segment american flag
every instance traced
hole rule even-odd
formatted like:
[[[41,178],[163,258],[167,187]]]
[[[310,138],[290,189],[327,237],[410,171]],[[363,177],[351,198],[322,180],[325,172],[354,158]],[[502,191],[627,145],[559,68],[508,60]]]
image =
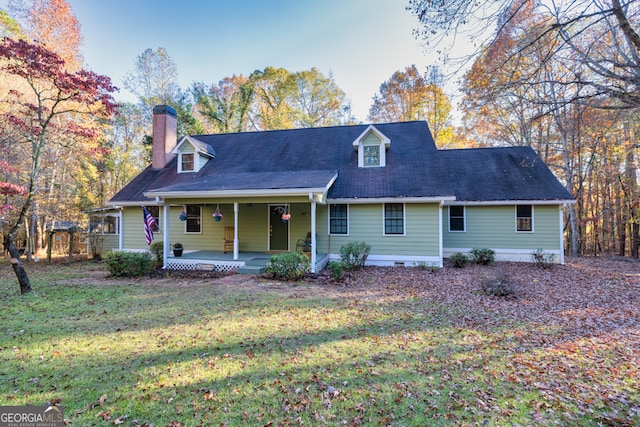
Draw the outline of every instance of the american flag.
[[[153,227],[156,226],[156,221],[145,206],[142,206],[143,211],[145,236],[147,244],[150,245],[154,238],[153,231]]]

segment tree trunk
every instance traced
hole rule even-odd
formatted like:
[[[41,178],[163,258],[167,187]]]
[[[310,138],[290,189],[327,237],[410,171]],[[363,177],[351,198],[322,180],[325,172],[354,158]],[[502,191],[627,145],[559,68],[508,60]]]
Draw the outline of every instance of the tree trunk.
[[[5,237],[4,242],[5,249],[7,249],[11,257],[10,261],[19,283],[20,289],[20,293],[23,294],[29,293],[33,291],[26,271],[20,259],[20,254],[15,244],[15,236],[19,227],[14,226]]]

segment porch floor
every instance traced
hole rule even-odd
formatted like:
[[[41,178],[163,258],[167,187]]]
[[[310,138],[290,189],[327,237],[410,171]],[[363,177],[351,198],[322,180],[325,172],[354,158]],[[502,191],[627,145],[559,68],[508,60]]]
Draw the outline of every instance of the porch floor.
[[[228,252],[209,250],[185,250],[181,257],[176,257],[170,254],[167,260],[167,267],[171,269],[184,270],[235,271],[242,272],[242,268],[261,267],[265,267],[273,254],[265,252],[239,252],[237,261],[233,259],[233,252]],[[322,270],[328,261],[328,255],[319,253],[316,256],[316,271]]]

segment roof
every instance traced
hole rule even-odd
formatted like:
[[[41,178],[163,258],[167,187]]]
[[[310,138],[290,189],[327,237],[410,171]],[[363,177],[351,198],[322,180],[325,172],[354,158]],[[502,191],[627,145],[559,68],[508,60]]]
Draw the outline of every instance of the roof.
[[[531,147],[503,147],[499,148],[490,148],[443,150],[439,152],[441,159],[447,166],[450,180],[456,184],[454,188],[456,201],[570,201],[574,198],[557,179]]]
[[[367,130],[370,125],[361,125],[208,135],[192,135],[190,139],[199,141],[207,151],[216,154],[196,173],[178,173],[176,157],[162,169],[147,168],[110,200],[109,204],[148,203],[151,197],[188,197],[241,196],[263,194],[305,194],[311,191],[322,191],[329,200],[346,200],[364,202],[377,199],[419,199],[482,201],[511,200],[571,200],[571,197],[531,148],[522,147],[450,150],[437,150],[426,121],[399,122],[372,125],[391,141],[386,154],[386,166],[379,168],[358,168],[358,151],[354,151],[353,142]]]

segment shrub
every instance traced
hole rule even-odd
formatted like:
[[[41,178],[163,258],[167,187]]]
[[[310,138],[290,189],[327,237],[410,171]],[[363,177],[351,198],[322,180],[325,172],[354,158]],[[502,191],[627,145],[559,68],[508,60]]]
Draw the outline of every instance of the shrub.
[[[485,277],[481,283],[481,288],[484,294],[488,296],[507,297],[511,297],[516,295],[515,285],[513,281],[506,277],[495,278],[491,279]]]
[[[275,278],[289,280],[298,280],[302,278],[310,266],[309,258],[303,254],[296,252],[285,252],[271,256],[270,260],[266,268],[266,272],[272,274]]]
[[[538,249],[532,253],[532,258],[534,262],[537,266],[541,268],[548,269],[552,268],[555,264],[555,254],[549,253],[545,253],[543,249]]]
[[[458,268],[463,268],[467,266],[469,262],[469,257],[462,253],[459,252],[452,254],[449,258],[453,265],[453,267]]]
[[[334,281],[340,281],[343,279],[344,275],[344,266],[342,262],[335,261],[330,261],[332,262],[329,262],[327,267],[331,271],[332,277]]]
[[[363,268],[370,251],[371,246],[364,242],[350,242],[340,247],[341,260],[344,268],[348,270],[353,270]]]
[[[104,259],[108,270],[113,277],[136,277],[150,274],[153,268],[154,262],[153,256],[147,252],[132,252],[121,251],[117,252],[109,252],[105,254]]]
[[[163,243],[162,241],[159,241],[151,243],[150,247],[150,251],[151,253],[154,257],[154,267],[158,267],[162,266],[163,262],[164,254]]]
[[[475,248],[470,251],[473,262],[477,264],[483,265],[487,265],[492,264],[495,260],[495,253],[493,250],[486,248]]]

